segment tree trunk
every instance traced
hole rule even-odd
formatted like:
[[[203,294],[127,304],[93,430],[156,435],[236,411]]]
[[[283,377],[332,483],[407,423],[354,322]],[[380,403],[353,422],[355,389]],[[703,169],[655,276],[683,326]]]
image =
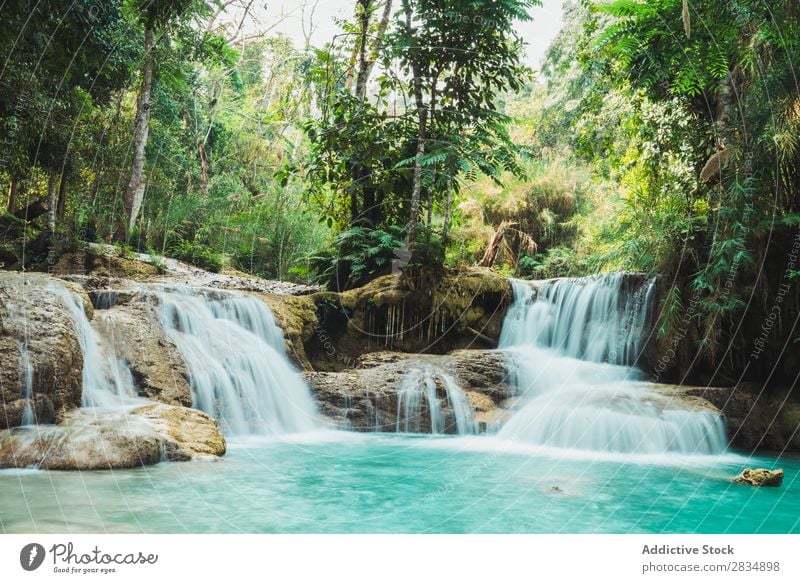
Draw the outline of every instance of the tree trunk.
[[[366,92],[368,61],[367,63],[367,44],[369,29],[371,18],[371,8],[372,0],[358,0],[359,37],[357,46],[358,58],[358,72],[356,78],[356,83],[355,94],[359,100],[363,100],[365,96]]]
[[[448,238],[450,225],[452,218],[452,189],[450,180],[448,180],[444,213],[444,217],[442,231],[442,244],[446,249],[448,242]]]
[[[56,213],[56,217],[59,222],[63,221],[65,215],[66,197],[66,186],[68,179],[68,171],[66,169],[61,175],[58,192],[58,199]]]
[[[365,64],[363,83],[360,91],[357,89],[357,97],[362,100],[365,98],[366,86],[380,52],[383,37],[387,29],[391,15],[391,9],[393,0],[386,0],[384,6],[384,10],[380,19],[370,54],[369,60]]]
[[[46,200],[39,200],[30,204],[25,207],[15,211],[13,214],[14,217],[30,222],[50,211]]]
[[[418,121],[417,148],[413,176],[410,215],[407,238],[409,249],[413,252],[413,247],[416,240],[419,222],[420,203],[422,186],[422,168],[421,161],[425,153],[427,113],[424,103],[422,81],[418,65],[412,63],[413,88],[415,103],[417,109]],[[411,37],[413,13],[409,2],[405,2],[406,32]]]
[[[16,180],[12,179],[10,183],[9,188],[7,207],[7,212],[13,215],[16,209],[17,200],[19,191],[19,186]]]
[[[150,110],[150,99],[152,87],[153,67],[154,34],[152,25],[148,25],[145,34],[145,57],[142,82],[137,102],[134,135],[134,155],[130,179],[125,194],[124,202],[126,219],[125,233],[129,232],[136,222],[142,203],[145,185],[144,169],[149,128]]]
[[[48,182],[47,208],[47,228],[51,233],[55,231],[56,221],[57,195],[58,191],[57,186],[58,175],[54,172],[50,174]]]
[[[201,171],[200,176],[200,190],[202,194],[206,194],[208,190],[209,172],[209,165],[204,143],[204,142],[198,142],[198,150],[200,162],[200,167]]]
[[[508,223],[504,220],[498,227],[489,244],[479,265],[482,267],[492,267],[495,262],[503,241]]]

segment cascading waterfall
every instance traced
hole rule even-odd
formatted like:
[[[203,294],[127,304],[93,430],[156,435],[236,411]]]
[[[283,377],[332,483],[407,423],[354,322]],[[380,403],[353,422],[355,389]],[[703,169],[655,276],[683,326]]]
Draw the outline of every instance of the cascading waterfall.
[[[436,370],[431,367],[413,369],[405,374],[400,388],[397,393],[397,409],[396,432],[420,432],[426,429],[422,423],[426,412],[430,422],[430,434],[441,434],[447,431],[447,420],[451,419],[456,433],[462,435],[476,433],[476,425],[472,410],[462,389],[454,379],[440,370]]]
[[[646,331],[648,313],[655,287],[653,281],[647,281],[628,294],[624,289],[627,275],[623,273],[612,273],[593,277],[571,279],[567,278],[543,282],[536,293],[531,285],[523,281],[512,281],[515,301],[504,324],[500,342],[501,347],[521,346],[530,344],[553,349],[566,356],[587,361],[633,366],[641,350],[641,343]]]
[[[641,372],[633,367],[641,351],[654,285],[652,281],[627,290],[625,274],[608,274],[594,278],[566,279],[543,282],[536,293],[530,283],[519,281],[512,282],[515,299],[504,324],[499,347],[508,349],[512,380],[528,402],[498,431],[498,436],[548,446],[614,452],[656,454],[669,452],[711,454],[722,452],[726,446],[724,422],[714,411],[686,410],[668,397],[657,392],[641,380]]]
[[[33,382],[32,378],[33,372],[32,365],[28,350],[27,342],[19,342],[20,360],[20,366],[19,377],[24,390],[23,398],[25,402],[22,416],[21,425],[25,426],[34,424],[36,422],[34,412],[32,405],[32,388]]]
[[[141,401],[137,396],[130,373],[122,375],[114,361],[116,356],[106,355],[97,332],[93,327],[85,312],[81,298],[62,285],[53,285],[53,292],[61,299],[73,321],[83,356],[82,381],[82,407],[92,407],[113,408],[137,403]]]
[[[218,420],[224,431],[235,435],[274,434],[308,431],[320,428],[317,412],[308,387],[289,362],[285,352],[283,335],[267,306],[255,298],[213,290],[197,291],[188,289],[159,292],[162,326],[178,348],[188,367],[194,407],[201,409]]]

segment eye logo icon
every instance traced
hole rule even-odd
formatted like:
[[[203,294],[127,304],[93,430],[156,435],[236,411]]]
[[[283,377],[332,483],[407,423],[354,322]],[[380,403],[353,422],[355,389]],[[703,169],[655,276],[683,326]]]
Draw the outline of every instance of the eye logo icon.
[[[20,553],[20,563],[23,569],[27,571],[33,571],[39,568],[43,562],[46,554],[43,546],[37,543],[30,543],[23,547]]]

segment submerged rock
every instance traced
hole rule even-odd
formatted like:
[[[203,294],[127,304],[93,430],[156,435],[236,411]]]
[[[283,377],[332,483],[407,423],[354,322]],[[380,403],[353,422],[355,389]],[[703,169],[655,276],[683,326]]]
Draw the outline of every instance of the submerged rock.
[[[784,474],[783,469],[771,470],[761,468],[757,469],[746,468],[737,476],[733,480],[734,483],[755,486],[764,486],[777,487],[782,485]]]
[[[155,464],[161,461],[186,461],[194,459],[214,459],[225,454],[226,445],[215,421],[203,412],[192,409],[157,404],[126,411],[111,411],[87,408],[69,412],[61,425],[43,425],[0,432],[0,467],[34,467],[53,470],[94,470],[131,468]]]

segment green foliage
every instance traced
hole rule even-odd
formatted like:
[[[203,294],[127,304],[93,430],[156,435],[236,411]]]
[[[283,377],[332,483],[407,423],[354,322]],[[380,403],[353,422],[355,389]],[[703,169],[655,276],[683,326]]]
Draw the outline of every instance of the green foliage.
[[[169,256],[184,261],[202,269],[216,273],[221,271],[224,266],[224,260],[222,254],[215,251],[206,245],[199,243],[180,239],[169,245],[167,249]]]
[[[518,275],[529,279],[547,279],[583,275],[586,271],[586,266],[581,264],[574,249],[566,246],[557,246],[549,249],[544,253],[533,256],[523,255],[520,259],[518,265]]]
[[[397,251],[404,247],[404,234],[400,227],[389,227],[385,229],[371,229],[363,227],[353,227],[338,235],[331,246],[311,256],[309,261],[318,281],[323,282],[332,290],[344,290],[356,287],[377,276],[389,273],[392,267],[392,261],[397,259]]]

